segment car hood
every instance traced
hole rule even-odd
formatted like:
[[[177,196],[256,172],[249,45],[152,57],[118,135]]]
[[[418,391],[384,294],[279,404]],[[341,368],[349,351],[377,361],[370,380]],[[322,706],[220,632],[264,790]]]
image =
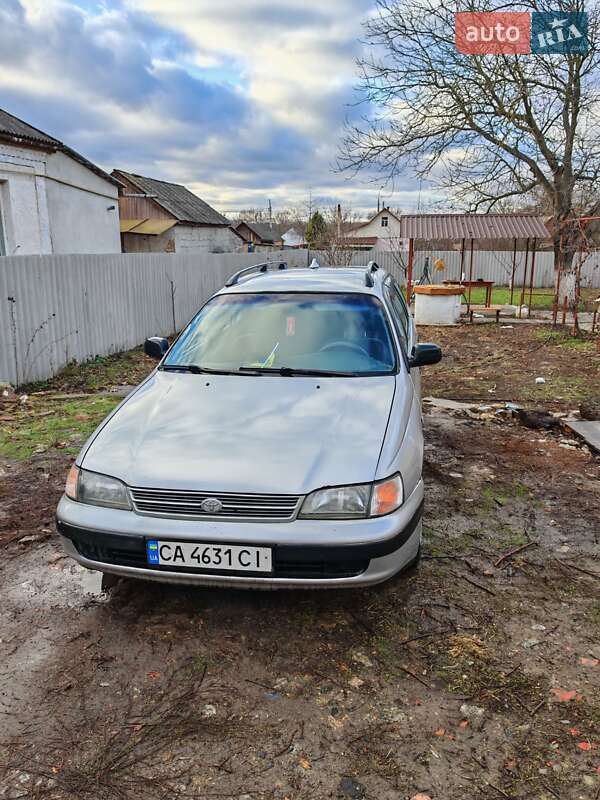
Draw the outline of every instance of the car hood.
[[[80,461],[84,468],[120,478],[131,486],[241,492],[304,493],[323,486],[373,481],[395,392],[395,377],[331,378],[199,375],[158,371],[133,393],[96,433]]]

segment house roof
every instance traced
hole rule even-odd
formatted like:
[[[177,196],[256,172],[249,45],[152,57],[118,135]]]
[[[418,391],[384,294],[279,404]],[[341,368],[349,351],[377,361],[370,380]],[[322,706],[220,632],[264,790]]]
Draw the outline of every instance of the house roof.
[[[228,219],[182,185],[168,182],[118,170],[113,170],[113,176],[121,176],[139,189],[143,194],[152,195],[151,199],[172,215],[178,222],[209,225],[217,225],[230,226]]]
[[[542,217],[530,214],[512,214],[491,213],[487,214],[426,214],[404,215],[399,217],[401,224],[401,237],[409,239],[472,239],[531,238],[546,239],[549,234]]]
[[[286,230],[281,231],[281,227],[275,224],[242,220],[236,225],[236,229],[242,225],[246,225],[250,229],[264,242],[271,242],[278,241]],[[282,227],[287,228],[287,226]]]
[[[343,228],[349,233],[354,233],[359,231],[368,225],[382,215],[391,216],[400,221],[401,217],[386,207],[384,207],[367,220],[356,223],[342,223]]]
[[[24,121],[0,108],[0,139],[8,139],[19,144],[26,144],[64,153],[102,178],[115,185],[120,185],[117,180],[93,163],[59,140],[30,125]]]
[[[546,239],[550,235],[542,217],[532,214],[515,213],[463,214],[418,214],[398,215],[386,208],[376,214],[368,221],[353,229],[349,234],[356,238],[371,238],[361,237],[359,231],[382,214],[394,216],[400,223],[399,238],[425,240],[498,239],[525,239],[529,238]]]

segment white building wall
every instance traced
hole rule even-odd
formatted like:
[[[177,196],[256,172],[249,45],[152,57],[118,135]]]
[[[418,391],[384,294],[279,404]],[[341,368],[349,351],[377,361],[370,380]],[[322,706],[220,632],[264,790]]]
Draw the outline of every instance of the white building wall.
[[[117,186],[99,176],[62,152],[55,152],[48,157],[46,186],[52,243],[54,254],[69,253],[116,253],[121,252]]]
[[[195,226],[177,225],[172,231],[175,242],[175,249],[176,253],[197,252],[214,253],[239,252],[243,247],[243,240],[228,227],[220,226]]]
[[[124,252],[214,253],[243,252],[245,248],[242,239],[234,233],[230,228],[222,226],[189,226],[178,224],[161,235],[124,234]]]
[[[49,153],[36,149],[0,143],[0,200],[6,255],[18,255],[63,253],[120,253],[120,242],[117,187],[97,175],[62,152]],[[113,211],[106,210],[111,205],[116,206]]]
[[[400,237],[400,221],[389,211],[383,210],[366,224],[348,233],[348,236],[353,238],[366,237],[377,237],[380,239],[390,239],[398,241]],[[388,217],[388,224],[385,228],[381,223],[382,217]]]

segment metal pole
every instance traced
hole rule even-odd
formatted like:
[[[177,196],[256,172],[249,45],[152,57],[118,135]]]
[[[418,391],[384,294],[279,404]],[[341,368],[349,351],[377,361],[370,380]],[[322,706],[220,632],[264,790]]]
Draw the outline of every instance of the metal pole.
[[[470,254],[469,277],[469,285],[468,290],[467,305],[468,311],[470,311],[471,301],[472,284],[473,268],[473,255],[474,241],[471,237],[470,244]]]
[[[409,241],[408,264],[407,267],[407,283],[406,296],[407,304],[410,305],[412,290],[413,260],[414,262],[414,239],[410,238]]]
[[[514,282],[516,269],[516,264],[517,242],[517,238],[515,238],[514,241],[513,254],[511,279],[510,286],[511,284],[510,304],[513,305]]]
[[[522,308],[524,303],[527,274],[529,255],[529,243],[531,241],[527,237],[526,243],[526,247],[525,260],[523,282],[520,301],[519,311],[518,315],[520,319],[522,316]]]
[[[463,237],[461,241],[461,250],[460,269],[458,279],[458,284],[462,283],[463,279],[464,258],[465,252],[465,238]]]
[[[536,250],[537,240],[535,236],[533,239],[532,249],[531,270],[529,291],[528,312],[528,319],[531,315],[531,308],[532,296],[534,281],[535,260],[536,254]]]

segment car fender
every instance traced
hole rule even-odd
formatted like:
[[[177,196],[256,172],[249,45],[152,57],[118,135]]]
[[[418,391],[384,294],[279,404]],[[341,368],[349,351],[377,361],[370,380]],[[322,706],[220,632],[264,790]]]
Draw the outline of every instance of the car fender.
[[[422,476],[424,445],[420,402],[411,380],[405,375],[399,375],[396,380],[402,384],[397,386],[377,469],[377,479],[383,479],[397,472],[401,474],[406,498],[414,491]]]

